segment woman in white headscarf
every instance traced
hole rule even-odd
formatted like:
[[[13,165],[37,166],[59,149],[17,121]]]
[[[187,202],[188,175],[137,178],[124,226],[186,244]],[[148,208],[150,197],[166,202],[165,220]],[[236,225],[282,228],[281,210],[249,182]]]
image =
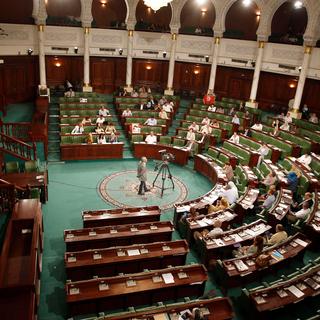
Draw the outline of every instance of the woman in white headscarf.
[[[230,181],[229,181],[224,190],[222,191],[221,196],[226,198],[229,204],[230,205],[231,205],[235,202],[236,202],[239,197],[238,190],[234,182]]]

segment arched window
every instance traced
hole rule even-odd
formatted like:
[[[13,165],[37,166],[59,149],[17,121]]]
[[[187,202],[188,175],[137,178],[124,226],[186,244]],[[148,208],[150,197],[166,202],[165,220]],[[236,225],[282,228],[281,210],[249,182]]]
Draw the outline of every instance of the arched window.
[[[170,32],[170,28],[169,26],[171,19],[172,14],[171,5],[169,4],[165,7],[160,8],[159,10],[155,12],[144,4],[143,0],[140,0],[136,8],[136,18],[137,22],[135,28],[137,30],[143,31],[164,32]]]
[[[103,28],[108,28],[125,29],[126,27],[125,21],[127,12],[127,8],[126,4],[124,0],[93,0],[92,7],[92,14],[93,18],[92,27]]]
[[[184,34],[191,34],[209,36],[213,36],[213,27],[215,20],[215,10],[213,5],[210,0],[188,0],[185,4],[181,12],[180,19],[181,23],[181,27],[179,33]]]
[[[260,19],[260,11],[258,7],[254,1],[253,1],[247,5],[244,4],[243,0],[238,0],[231,6],[226,16],[224,37],[229,38],[247,40],[256,40],[257,37],[256,34]]]
[[[287,1],[278,8],[274,15],[272,20],[271,31],[271,35],[269,38],[269,42],[280,43],[298,45],[303,45],[303,35],[305,31],[307,25],[308,19],[306,8],[302,7],[297,9],[292,2]]]
[[[33,0],[23,0],[25,1],[17,0],[11,0],[9,1],[3,1],[1,5],[0,16],[0,23],[4,23],[27,24],[34,24],[34,21],[32,17],[33,4]]]
[[[46,3],[47,14],[48,14],[47,20],[47,24],[50,25],[69,26],[76,27],[81,26],[81,21],[80,17],[81,13],[81,4],[80,0],[67,0],[69,1],[61,0],[47,0]]]

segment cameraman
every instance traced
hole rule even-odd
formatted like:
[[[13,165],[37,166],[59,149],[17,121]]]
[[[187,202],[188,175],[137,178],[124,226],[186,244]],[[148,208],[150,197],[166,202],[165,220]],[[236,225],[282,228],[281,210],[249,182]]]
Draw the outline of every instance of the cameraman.
[[[140,195],[144,195],[144,193],[150,191],[150,190],[146,188],[147,174],[147,169],[146,165],[147,163],[147,159],[146,157],[142,157],[138,165],[137,172],[137,176],[140,182],[138,194]]]

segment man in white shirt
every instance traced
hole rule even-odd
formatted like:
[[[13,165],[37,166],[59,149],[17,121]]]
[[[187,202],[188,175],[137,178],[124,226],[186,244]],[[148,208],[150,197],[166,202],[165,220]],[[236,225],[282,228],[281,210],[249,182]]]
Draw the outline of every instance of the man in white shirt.
[[[262,160],[263,160],[265,156],[267,156],[269,152],[269,149],[264,143],[257,151],[260,155],[257,165],[258,166],[260,165]]]
[[[216,111],[216,107],[214,105],[210,105],[207,110],[207,111],[211,112],[215,112]]]
[[[205,238],[216,238],[223,234],[223,231],[221,227],[222,223],[221,220],[217,219],[218,220],[214,220],[213,224],[214,228],[209,232],[206,234]]]
[[[157,142],[157,138],[153,131],[151,131],[149,135],[146,136],[145,141],[148,144],[156,144]]]
[[[105,122],[105,118],[101,115],[100,114],[96,121],[96,124],[103,124]]]
[[[318,124],[319,121],[318,118],[315,113],[312,113],[309,119],[309,122],[313,123]]]
[[[240,120],[236,114],[235,113],[232,119],[232,123],[235,124],[240,125]]]
[[[199,130],[199,125],[195,123],[197,122],[192,122],[192,123],[188,128],[188,130],[193,129],[194,132],[198,132]]]
[[[123,111],[122,116],[125,117],[131,117],[132,115],[132,113],[130,109],[128,107],[127,109]]]
[[[72,134],[82,134],[84,131],[83,125],[84,124],[80,123],[79,124],[75,126],[71,133]]]
[[[206,117],[202,120],[201,124],[203,125],[207,125],[210,124],[210,119],[207,117]]]
[[[310,165],[312,161],[312,159],[311,155],[307,154],[305,154],[303,155],[296,160],[298,161],[308,168],[309,168]]]
[[[260,123],[255,123],[257,124],[254,124],[251,128],[258,131],[262,131],[263,127],[264,126]]]
[[[66,91],[64,95],[66,95],[64,96],[70,98],[71,97],[75,97],[75,93],[72,89],[72,87],[67,90],[69,91]]]
[[[156,126],[157,124],[157,120],[153,117],[151,117],[147,119],[144,124],[150,126]]]
[[[211,124],[206,124],[208,125],[203,125],[201,128],[200,132],[203,134],[211,134],[212,130],[211,126],[209,125]]]
[[[235,143],[235,144],[239,144],[239,137],[237,133],[238,132],[234,132],[232,136],[230,137],[229,141]]]
[[[195,141],[193,140],[195,140],[195,132],[194,134],[193,129],[189,129],[188,134],[187,132],[186,139],[189,140]]]
[[[106,117],[110,115],[109,110],[107,109],[102,105],[100,109],[99,110],[99,115],[103,115],[101,116]]]
[[[165,110],[161,109],[159,113],[159,117],[160,119],[164,119],[167,120],[168,118],[167,112]]]
[[[287,113],[283,120],[285,120],[283,121],[288,123],[288,124],[292,123],[292,118],[289,111],[288,113],[287,111]]]
[[[304,220],[307,218],[310,213],[311,209],[309,208],[309,204],[308,202],[304,202],[301,210],[294,212],[290,211],[290,212],[287,217],[289,221],[289,222],[294,223],[299,219]]]

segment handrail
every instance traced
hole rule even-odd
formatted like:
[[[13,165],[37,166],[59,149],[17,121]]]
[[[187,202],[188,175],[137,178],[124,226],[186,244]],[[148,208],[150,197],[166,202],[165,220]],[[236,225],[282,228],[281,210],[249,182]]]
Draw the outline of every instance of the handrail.
[[[36,146],[34,142],[30,145],[16,138],[9,136],[2,132],[0,132],[0,143],[1,141],[0,149],[1,149],[6,152],[20,158],[24,160],[36,160]]]
[[[9,122],[7,123],[1,123],[1,132],[9,136],[11,136],[25,141],[30,139],[31,126],[31,122]]]
[[[21,187],[16,185],[17,184],[11,183],[3,179],[0,179],[0,184],[1,183],[7,185],[14,185],[15,189],[19,190],[20,191],[27,191],[27,189]],[[1,188],[1,184],[0,185]]]

